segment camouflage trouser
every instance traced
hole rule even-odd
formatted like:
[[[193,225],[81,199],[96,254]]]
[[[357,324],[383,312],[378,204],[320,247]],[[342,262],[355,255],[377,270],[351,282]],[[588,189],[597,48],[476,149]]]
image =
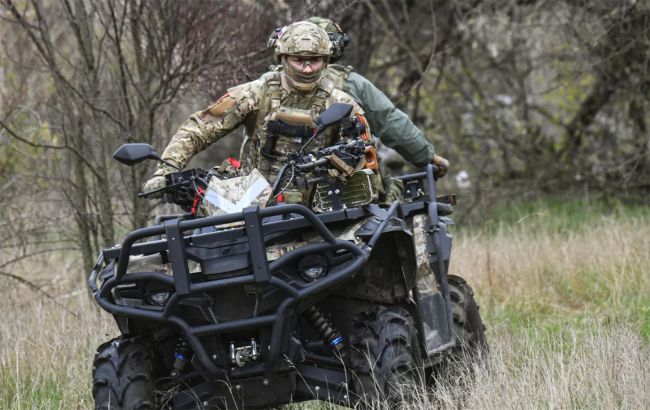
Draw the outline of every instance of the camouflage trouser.
[[[425,214],[418,214],[413,217],[412,227],[414,248],[416,256],[416,276],[418,280],[418,286],[421,291],[428,288],[430,283],[435,281],[433,270],[429,262],[429,250],[427,246],[428,216]]]
[[[441,308],[440,303],[444,303],[444,300],[439,289],[439,284],[436,280],[435,272],[430,263],[431,261],[430,248],[428,244],[431,231],[429,224],[429,220],[427,214],[418,214],[413,217],[412,225],[413,241],[416,259],[416,272],[417,288],[419,295],[420,310],[422,317],[423,333],[427,350],[439,346],[442,339],[441,334],[441,329],[436,325],[440,319],[436,313],[436,299],[439,301],[437,305]]]
[[[396,200],[401,200],[404,196],[404,185],[402,180],[390,177],[384,179],[385,202],[391,203]]]
[[[405,191],[403,181],[392,177],[388,167],[384,165],[383,167],[380,161],[379,176],[381,180],[380,189],[380,201],[386,203],[391,203],[394,201],[403,199]]]

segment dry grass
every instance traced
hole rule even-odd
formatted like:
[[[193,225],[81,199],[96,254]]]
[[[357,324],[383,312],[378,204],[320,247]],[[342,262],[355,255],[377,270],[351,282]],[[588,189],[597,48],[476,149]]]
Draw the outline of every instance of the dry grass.
[[[491,354],[485,363],[465,372],[464,378],[441,381],[436,390],[406,408],[594,408],[650,408],[650,346],[650,211],[623,209],[605,213],[600,209],[578,209],[563,214],[554,207],[537,206],[522,215],[502,217],[481,228],[464,229],[457,232],[451,272],[465,277],[475,290],[487,325]],[[66,264],[49,261],[48,266],[24,265],[19,273],[45,287],[72,311],[77,312],[77,317],[6,278],[0,278],[0,409],[52,408],[90,408],[90,373],[93,354],[98,344],[118,333],[109,317],[90,306],[83,284],[75,283]],[[291,408],[322,408],[314,403]]]
[[[576,330],[568,326],[557,333],[539,332],[530,329],[500,334],[493,338],[491,356],[486,364],[476,367],[474,377],[466,377],[464,388],[460,388],[457,381],[448,381],[435,391],[433,400],[438,407],[453,408],[463,407],[476,409],[567,408],[620,408],[637,409],[650,407],[650,397],[646,393],[650,385],[650,350],[638,333],[626,326],[607,326],[596,322]]]
[[[86,290],[78,284],[64,278],[66,267],[51,260],[50,266],[42,266],[43,271],[49,271],[53,274],[48,277],[43,274],[24,275],[56,297],[60,306],[7,278],[0,277],[0,310],[2,317],[0,324],[0,409],[84,409],[92,407],[90,400],[92,358],[96,348],[100,343],[117,335],[116,328],[107,314],[99,315],[97,310],[91,303]],[[74,313],[67,312],[62,306]]]
[[[462,390],[453,382],[444,383],[435,393],[437,405],[442,407],[493,408],[650,408],[650,359],[650,213],[643,209],[603,211],[584,204],[564,213],[562,208],[542,206],[511,219],[510,223],[501,221],[479,230],[457,233],[451,272],[466,277],[475,289],[488,329],[491,355],[485,366],[475,369],[476,377]]]
[[[586,222],[575,224],[572,220],[573,215],[560,215],[558,221],[552,210],[545,210],[521,221],[508,224],[498,223],[493,228],[458,234],[450,272],[463,276],[478,290],[479,297],[493,315],[516,306],[519,315],[545,313],[549,315],[559,315],[593,309],[619,312],[621,308],[649,307],[650,294],[650,214],[626,214],[625,210],[606,215],[593,214]],[[593,212],[586,208],[585,213]]]

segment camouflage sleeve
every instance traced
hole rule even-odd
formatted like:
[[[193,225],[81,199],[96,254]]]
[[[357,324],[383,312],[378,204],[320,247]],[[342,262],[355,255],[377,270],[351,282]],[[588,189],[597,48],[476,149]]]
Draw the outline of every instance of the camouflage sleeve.
[[[353,109],[352,113],[357,114],[364,115],[365,113],[363,109],[355,99],[349,94],[339,89],[332,89],[332,98],[334,102],[345,103],[353,105]]]
[[[429,143],[421,131],[417,128],[406,114],[400,110],[387,98],[385,94],[376,87],[368,80],[362,76],[353,72],[348,77],[346,84],[348,93],[360,102],[365,112],[365,116],[372,128],[374,133],[387,146],[394,149],[408,161],[417,166],[423,166],[433,161],[435,153],[433,145]]]
[[[215,103],[207,108],[192,115],[181,125],[162,154],[163,159],[172,163],[183,169],[194,155],[216,142],[243,123],[247,116],[257,109],[258,97],[259,93],[253,91],[261,88],[258,80],[231,89]],[[160,164],[154,175],[163,175],[172,171],[166,164]]]

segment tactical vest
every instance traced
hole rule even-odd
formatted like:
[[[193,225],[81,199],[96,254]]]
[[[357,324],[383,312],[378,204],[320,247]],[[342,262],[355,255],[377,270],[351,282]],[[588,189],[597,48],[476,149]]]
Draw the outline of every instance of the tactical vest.
[[[311,135],[315,126],[314,119],[330,105],[330,97],[335,87],[334,83],[325,76],[319,80],[315,90],[308,95],[288,91],[282,88],[280,71],[273,71],[265,75],[265,90],[259,102],[255,130],[252,135],[246,137],[242,145],[240,154],[245,173],[254,168],[259,169],[272,184],[282,166],[286,163],[287,155],[298,151]],[[332,132],[327,132],[308,146],[310,151],[331,145],[335,136]],[[285,192],[291,196],[291,189]]]
[[[353,68],[352,66],[344,66],[337,64],[329,64],[326,68],[325,77],[331,81],[332,81],[335,87],[343,91],[348,92],[347,80]]]
[[[394,179],[389,177],[389,174],[385,174],[386,168],[380,167],[381,171],[379,175],[378,174],[380,198],[384,201],[391,202],[395,199],[403,198],[404,189],[403,184],[400,180]],[[349,89],[347,82],[349,76],[353,69],[353,66],[344,66],[336,64],[328,64],[324,77],[332,81],[335,86],[334,87],[349,93]]]

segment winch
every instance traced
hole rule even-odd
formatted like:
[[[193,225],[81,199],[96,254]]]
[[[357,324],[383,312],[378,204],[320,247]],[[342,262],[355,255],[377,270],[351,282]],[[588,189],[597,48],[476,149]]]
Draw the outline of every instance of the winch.
[[[239,367],[244,367],[248,363],[256,360],[259,356],[256,339],[252,338],[250,342],[250,345],[246,345],[237,347],[234,342],[230,342],[230,356],[231,362]]]

